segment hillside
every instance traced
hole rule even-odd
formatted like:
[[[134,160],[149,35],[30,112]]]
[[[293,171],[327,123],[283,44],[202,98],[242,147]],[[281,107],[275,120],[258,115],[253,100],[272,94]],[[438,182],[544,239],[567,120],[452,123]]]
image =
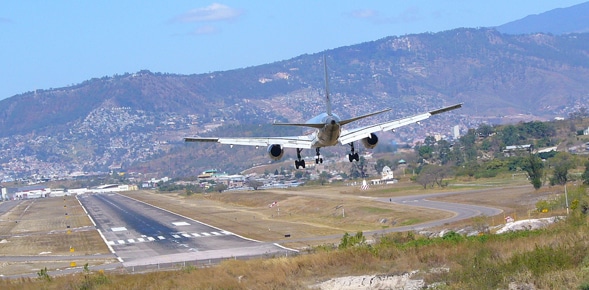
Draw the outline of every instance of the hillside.
[[[589,32],[589,2],[585,2],[580,4],[565,8],[560,8],[534,15],[530,15],[524,18],[501,25],[495,28],[500,32],[508,34],[548,33],[558,35],[572,33],[582,33]]]
[[[197,75],[179,75],[152,73],[148,71],[89,80],[75,86],[29,92],[0,101],[0,162],[5,176],[32,171],[42,175],[81,171],[107,170],[111,167],[170,174],[193,174],[211,167],[239,169],[268,160],[263,152],[240,148],[229,149],[210,145],[178,146],[182,136],[207,133],[217,128],[215,134],[240,135],[285,134],[275,128],[258,125],[279,121],[299,122],[323,110],[323,71],[322,56],[326,54],[335,111],[344,118],[377,110],[384,107],[394,107],[393,112],[372,119],[378,121],[400,117],[458,102],[465,102],[464,109],[429,120],[426,126],[411,126],[396,133],[392,138],[406,143],[429,134],[450,135],[451,127],[458,124],[464,129],[482,122],[499,123],[566,116],[586,105],[589,97],[589,34],[552,35],[548,34],[510,35],[484,29],[459,29],[442,32],[390,37],[264,65],[229,71]],[[250,158],[234,158],[236,153]]]

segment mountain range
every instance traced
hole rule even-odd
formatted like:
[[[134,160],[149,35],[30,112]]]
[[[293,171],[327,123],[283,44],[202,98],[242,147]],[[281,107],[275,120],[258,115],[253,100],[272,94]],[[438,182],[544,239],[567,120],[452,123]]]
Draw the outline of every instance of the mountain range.
[[[585,3],[571,9],[555,10],[493,28],[462,28],[441,32],[388,37],[373,41],[300,56],[274,63],[228,71],[194,75],[161,74],[148,71],[92,79],[73,86],[28,92],[0,101],[0,177],[33,174],[54,176],[80,171],[107,170],[112,168],[182,175],[194,174],[210,167],[241,169],[266,159],[264,153],[253,153],[244,149],[233,150],[207,145],[197,147],[179,146],[181,137],[188,135],[239,135],[285,134],[271,126],[260,125],[275,122],[300,122],[324,110],[322,98],[324,87],[322,55],[326,56],[334,109],[343,119],[392,106],[393,112],[373,118],[377,121],[405,116],[450,104],[464,102],[463,110],[435,118],[424,127],[408,127],[390,138],[405,142],[431,134],[450,135],[452,125],[459,125],[463,130],[481,123],[500,123],[565,117],[585,106],[589,100],[589,36],[586,22],[572,21],[578,25],[564,26],[554,19],[563,19],[565,11],[570,19],[582,19],[589,14],[589,4]],[[240,161],[236,154],[250,156]],[[552,23],[552,27],[542,27],[541,23]]]

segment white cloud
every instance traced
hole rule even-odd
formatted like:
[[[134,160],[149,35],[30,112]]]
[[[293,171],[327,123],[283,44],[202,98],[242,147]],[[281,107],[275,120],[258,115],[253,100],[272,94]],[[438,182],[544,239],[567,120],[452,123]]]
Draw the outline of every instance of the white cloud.
[[[173,21],[176,22],[188,23],[193,22],[204,22],[219,21],[236,19],[238,17],[242,14],[241,10],[229,7],[229,6],[217,3],[214,3],[209,6],[193,9],[175,17]]]
[[[395,16],[385,16],[381,15],[378,11],[370,9],[365,9],[355,10],[349,13],[349,16],[360,19],[367,20],[376,24],[404,23],[413,22],[417,21],[421,18],[419,8],[415,6],[411,6]]]
[[[368,19],[378,17],[378,12],[374,10],[370,9],[363,9],[359,10],[351,11],[350,16],[357,18]]]
[[[191,34],[194,35],[198,35],[211,34],[215,33],[219,31],[216,27],[208,25],[207,25],[196,28]]]

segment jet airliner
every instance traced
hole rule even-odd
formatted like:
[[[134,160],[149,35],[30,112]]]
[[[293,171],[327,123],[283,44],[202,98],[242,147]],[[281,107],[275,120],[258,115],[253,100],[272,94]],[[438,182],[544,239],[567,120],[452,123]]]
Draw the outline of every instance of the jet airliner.
[[[213,142],[230,145],[267,146],[267,153],[272,160],[280,160],[283,156],[285,148],[296,148],[297,156],[295,163],[295,169],[305,168],[305,161],[301,156],[302,149],[315,149],[316,154],[315,163],[319,164],[323,162],[320,152],[320,148],[338,145],[350,145],[350,152],[348,158],[350,162],[359,161],[359,154],[355,151],[354,142],[360,140],[366,149],[372,149],[378,144],[378,138],[376,132],[394,130],[399,127],[414,123],[419,123],[433,115],[435,115],[463,107],[461,103],[405,118],[383,122],[367,126],[346,130],[343,126],[358,120],[386,112],[391,110],[390,108],[353,118],[343,120],[331,111],[331,100],[329,95],[328,78],[326,61],[324,56],[325,84],[325,92],[326,112],[320,114],[303,123],[274,123],[274,125],[307,127],[314,128],[314,132],[308,135],[280,137],[238,137],[234,138],[216,137],[185,137],[184,142]]]

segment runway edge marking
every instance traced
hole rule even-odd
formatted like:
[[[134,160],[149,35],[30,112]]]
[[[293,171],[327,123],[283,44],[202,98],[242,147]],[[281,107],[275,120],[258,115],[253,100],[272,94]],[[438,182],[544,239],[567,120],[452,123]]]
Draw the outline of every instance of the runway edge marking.
[[[78,197],[78,195],[76,195],[76,199],[79,203],[88,217],[91,221],[99,234],[105,243],[111,253],[116,256],[118,261],[122,263],[125,261],[119,256],[116,253],[109,243],[106,238],[102,233],[100,229],[98,229],[96,224],[92,217],[91,216],[81,202]]]
[[[151,204],[142,201],[134,198],[123,195],[116,193],[115,194],[147,205],[164,211],[175,215],[184,218],[201,224],[206,226],[214,228],[220,231],[226,231],[222,229],[217,227],[185,216],[171,211]],[[251,241],[260,243],[264,243],[264,242],[249,238],[233,233],[232,234],[240,238]],[[298,250],[289,248],[282,246],[280,246],[281,248],[289,250],[296,252],[300,252]],[[277,243],[272,243],[275,244]]]

